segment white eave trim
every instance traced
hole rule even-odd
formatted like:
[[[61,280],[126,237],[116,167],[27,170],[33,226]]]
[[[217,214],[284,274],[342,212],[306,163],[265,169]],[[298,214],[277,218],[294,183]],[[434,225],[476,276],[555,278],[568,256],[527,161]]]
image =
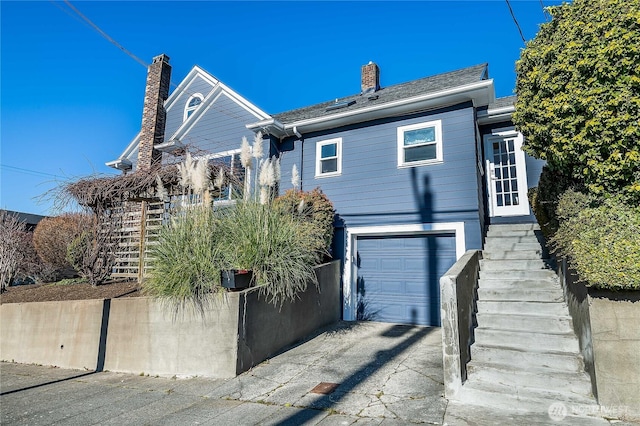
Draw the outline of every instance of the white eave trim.
[[[132,162],[124,158],[120,158],[116,160],[115,160],[105,163],[106,166],[119,170],[124,171],[131,170],[132,168]]]
[[[487,109],[486,111],[479,111],[477,114],[477,120],[479,125],[493,124],[498,122],[511,121],[512,115],[515,110],[515,106],[509,106],[491,109]]]
[[[311,132],[390,116],[400,114],[408,114],[412,112],[460,103],[467,101],[472,101],[475,107],[487,105],[495,101],[495,95],[492,78],[474,83],[437,92],[406,98],[391,102],[325,116],[308,119],[290,123],[284,125],[285,134],[292,134],[293,128],[297,128],[298,132]],[[259,128],[259,122],[246,126],[253,130]]]
[[[254,123],[245,125],[245,127],[250,130],[257,133],[259,131],[278,137],[288,136],[283,124],[277,120],[271,117],[264,120]]]

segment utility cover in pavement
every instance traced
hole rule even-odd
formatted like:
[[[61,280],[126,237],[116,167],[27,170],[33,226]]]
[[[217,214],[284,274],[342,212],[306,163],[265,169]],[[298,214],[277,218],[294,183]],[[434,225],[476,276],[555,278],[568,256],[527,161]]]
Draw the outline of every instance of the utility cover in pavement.
[[[338,383],[321,382],[310,391],[311,393],[322,394],[327,395],[333,393],[339,385]]]

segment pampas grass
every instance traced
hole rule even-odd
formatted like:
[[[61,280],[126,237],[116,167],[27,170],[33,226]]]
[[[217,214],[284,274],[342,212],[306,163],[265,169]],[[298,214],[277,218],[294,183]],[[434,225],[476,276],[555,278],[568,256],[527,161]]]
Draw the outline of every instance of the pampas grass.
[[[286,300],[293,300],[299,292],[304,291],[309,283],[317,283],[314,267],[319,262],[319,255],[308,245],[308,236],[312,234],[309,223],[298,220],[281,209],[270,204],[261,204],[253,202],[241,202],[231,209],[225,209],[219,212],[219,250],[224,253],[226,268],[231,269],[245,269],[252,270],[256,286],[260,286],[261,293],[270,303],[281,304]]]
[[[184,212],[172,219],[170,224],[163,227],[159,235],[158,243],[151,248],[152,265],[150,276],[142,284],[143,293],[159,299],[177,312],[185,308],[192,307],[202,312],[211,300],[213,295],[222,289],[220,285],[220,271],[223,257],[220,252],[220,246],[215,242],[218,238],[217,221],[211,210],[204,207],[197,207]]]

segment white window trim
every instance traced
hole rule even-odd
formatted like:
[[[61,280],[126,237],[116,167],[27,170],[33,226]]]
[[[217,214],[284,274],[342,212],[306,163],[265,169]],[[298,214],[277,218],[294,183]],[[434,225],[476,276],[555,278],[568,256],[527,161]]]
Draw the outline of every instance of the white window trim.
[[[241,152],[241,149],[234,149],[232,150],[224,151],[210,154],[206,154],[201,156],[194,156],[193,159],[196,160],[210,160],[218,158],[222,158],[235,155],[239,156]],[[235,204],[238,200],[228,199],[223,199],[219,200],[214,200],[214,204],[217,206],[231,205]],[[251,178],[250,171],[252,169],[245,169],[245,179],[243,191],[249,191]]]
[[[316,142],[316,151],[315,174],[315,178],[319,178],[332,177],[341,175],[342,169],[342,138],[335,138],[333,139],[325,140]],[[335,172],[323,173],[321,172],[322,168],[322,160],[321,153],[322,147],[330,144],[337,144],[336,149],[337,169]]]
[[[442,125],[441,120],[433,120],[435,121],[426,122],[403,126],[397,128],[397,156],[398,168],[404,168],[413,167],[431,164],[443,163]],[[404,162],[404,152],[405,148],[404,143],[404,133],[407,131],[429,128],[427,127],[435,127],[436,158],[427,160],[408,162]]]
[[[447,222],[443,223],[432,223],[352,227],[346,229],[345,242],[346,255],[344,264],[342,285],[343,291],[343,319],[347,321],[355,321],[357,310],[357,249],[358,237],[365,236],[390,236],[423,235],[449,233],[454,235],[456,247],[456,260],[460,259],[464,254],[466,250],[464,222]]]
[[[202,105],[204,100],[204,96],[200,93],[195,93],[188,98],[185,104],[183,116],[183,122],[186,121],[189,117],[189,112],[194,112]],[[200,103],[197,105],[193,107],[189,107],[189,104],[193,98],[197,98],[200,99]]]

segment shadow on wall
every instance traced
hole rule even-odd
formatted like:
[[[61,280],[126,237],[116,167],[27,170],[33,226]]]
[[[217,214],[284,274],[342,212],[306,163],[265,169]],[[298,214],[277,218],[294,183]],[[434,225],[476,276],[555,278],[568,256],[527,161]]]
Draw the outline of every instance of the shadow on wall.
[[[438,283],[439,278],[438,273],[438,241],[435,236],[430,235],[424,238],[425,244],[425,257],[427,260],[425,267],[426,280],[425,284],[427,287],[426,293],[429,298],[428,303],[426,303],[427,313],[427,318],[425,318],[430,325],[440,325],[440,293]],[[416,168],[410,168],[412,188],[415,200],[420,216],[421,223],[425,224],[434,222],[433,205],[433,196],[428,175],[423,175],[421,187]]]

